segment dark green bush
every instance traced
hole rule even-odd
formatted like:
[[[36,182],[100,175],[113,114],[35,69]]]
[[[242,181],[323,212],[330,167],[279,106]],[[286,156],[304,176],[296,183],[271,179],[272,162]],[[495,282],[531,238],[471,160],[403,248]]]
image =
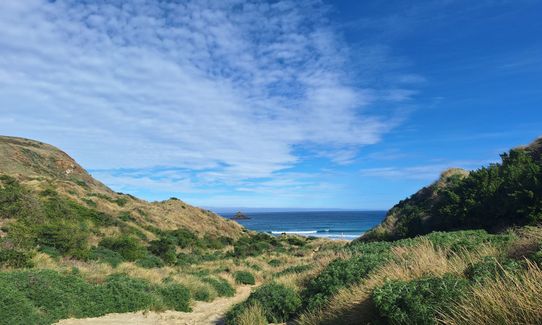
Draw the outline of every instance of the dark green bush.
[[[165,266],[165,264],[163,260],[155,255],[150,254],[145,257],[136,261],[136,264],[141,267],[148,268],[159,268]]]
[[[110,265],[113,267],[117,267],[121,263],[125,261],[122,255],[116,252],[104,247],[98,246],[99,247],[94,247],[90,250],[89,257],[90,260],[96,260]]]
[[[151,253],[161,258],[166,264],[173,265],[175,264],[177,259],[176,252],[176,241],[174,237],[162,237],[162,238],[150,242],[148,249]]]
[[[498,276],[502,276],[507,273],[516,273],[522,269],[523,267],[521,263],[515,260],[507,259],[499,261],[495,257],[487,256],[482,260],[476,263],[469,265],[465,270],[465,275],[469,280],[477,282],[481,282],[487,280],[494,280]]]
[[[235,281],[240,284],[253,285],[255,284],[255,279],[252,273],[251,273],[247,271],[238,271],[234,273],[234,275]]]
[[[125,259],[130,261],[134,261],[138,259],[144,258],[147,254],[147,249],[136,239],[130,236],[123,235],[116,237],[109,237],[105,238],[100,242],[100,246],[107,248],[120,254]]]
[[[404,281],[389,281],[382,286],[377,288],[373,291],[372,298],[379,314],[391,324],[409,324],[430,325],[437,324],[436,318],[437,312],[446,310],[452,306],[453,302],[461,298],[468,288],[468,280],[454,276],[447,275],[441,278],[434,277],[418,279],[410,282]]]
[[[203,301],[208,302],[212,300],[212,298],[211,293],[207,287],[197,287],[193,293],[193,295],[194,299],[198,301]]]
[[[81,223],[65,220],[53,220],[48,223],[43,224],[37,227],[37,234],[36,243],[41,246],[54,248],[63,255],[75,257],[83,259],[87,258],[88,250],[88,240],[90,233],[87,226]]]
[[[27,298],[24,294],[17,289],[13,288],[11,284],[4,281],[0,281],[0,325],[18,325],[39,324],[40,322],[38,311]]]
[[[33,266],[32,259],[33,254],[29,252],[22,251],[14,249],[4,249],[0,248],[0,267],[24,268],[28,268]]]
[[[287,242],[291,245],[298,246],[303,246],[306,244],[306,240],[304,238],[298,237],[290,236],[287,238]]]
[[[177,311],[187,312],[191,311],[190,304],[190,291],[185,287],[179,284],[167,284],[160,288],[159,290],[162,300],[162,301],[167,309],[171,309]]]
[[[146,309],[158,304],[158,299],[155,293],[155,289],[147,280],[132,278],[123,274],[115,274],[108,277],[105,283],[100,288],[100,292],[107,300],[106,304],[111,310],[115,310],[117,312],[128,312]]]
[[[235,257],[240,257],[257,256],[262,254],[273,250],[277,251],[281,246],[279,241],[276,237],[263,233],[258,233],[247,237],[243,237],[238,240],[234,243],[234,249],[231,255]]]
[[[177,229],[168,233],[167,235],[174,237],[178,246],[182,248],[186,248],[196,246],[200,245],[199,244],[199,240],[197,236],[189,230],[185,229]]]
[[[195,264],[199,263],[201,261],[200,257],[192,254],[183,253],[179,253],[177,256],[177,265],[181,266],[185,265],[184,266],[188,265]]]
[[[217,292],[219,296],[232,297],[235,295],[236,289],[231,286],[229,282],[224,279],[220,278],[217,278],[206,277],[202,278],[203,281],[209,283]]]
[[[288,321],[299,309],[301,305],[301,298],[295,291],[280,284],[270,283],[260,287],[253,292],[246,301],[235,306],[226,316],[226,325],[233,325],[237,324],[237,317],[252,303],[257,302],[261,305],[268,323],[282,323]]]

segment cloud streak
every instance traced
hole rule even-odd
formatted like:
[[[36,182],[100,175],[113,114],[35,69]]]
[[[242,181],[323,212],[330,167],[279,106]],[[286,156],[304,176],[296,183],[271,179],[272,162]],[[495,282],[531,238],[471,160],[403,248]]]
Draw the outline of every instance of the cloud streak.
[[[320,148],[315,156],[332,157],[336,152],[338,162],[347,162],[359,147],[376,143],[397,124],[394,115],[372,111],[370,105],[380,100],[407,101],[414,93],[407,89],[361,89],[353,86],[347,70],[348,48],[330,23],[326,22],[326,8],[317,1],[246,2],[242,1],[189,1],[181,3],[146,0],[129,2],[111,1],[61,1],[26,0],[0,2],[0,96],[4,104],[0,107],[2,133],[30,137],[53,143],[71,153],[87,167],[97,170],[124,168],[148,169],[157,166],[171,166],[189,170],[205,181],[233,182],[258,178],[269,178],[279,171],[295,166],[300,158],[293,149],[301,147]],[[121,181],[132,184],[125,176],[115,181],[113,172],[102,176],[113,183]],[[173,180],[182,188],[192,189],[192,183]],[[147,177],[141,186],[156,186]]]

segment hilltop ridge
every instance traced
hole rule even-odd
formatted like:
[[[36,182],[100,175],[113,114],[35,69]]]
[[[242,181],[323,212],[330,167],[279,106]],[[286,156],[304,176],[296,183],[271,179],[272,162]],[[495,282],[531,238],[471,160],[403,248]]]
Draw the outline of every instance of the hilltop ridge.
[[[99,181],[94,178],[72,158],[65,152],[51,145],[42,142],[18,137],[0,136],[0,175],[10,176],[37,193],[52,188],[63,197],[88,207],[115,217],[122,214],[130,214],[130,224],[152,238],[154,236],[147,229],[155,228],[166,230],[181,228],[187,229],[201,235],[209,234],[237,238],[242,233],[243,228],[235,222],[225,219],[208,210],[197,208],[175,198],[159,202],[149,202],[137,198],[131,195],[115,192]]]

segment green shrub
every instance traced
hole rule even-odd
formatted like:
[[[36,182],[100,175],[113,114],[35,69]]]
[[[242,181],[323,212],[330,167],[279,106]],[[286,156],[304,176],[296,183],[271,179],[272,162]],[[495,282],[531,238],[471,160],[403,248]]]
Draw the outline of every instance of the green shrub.
[[[20,185],[20,183],[13,178],[8,176],[2,176],[0,190],[0,219],[5,218],[7,219],[11,218],[16,219],[23,217],[32,218],[39,216],[41,212],[39,208],[40,204],[38,200],[33,196],[30,193],[27,189]]]
[[[542,266],[542,249],[536,252],[531,256],[531,260],[536,263],[540,266]]]
[[[100,246],[107,248],[120,254],[123,258],[127,260],[132,261],[143,258],[147,255],[147,251],[145,247],[136,239],[130,236],[123,235],[116,237],[109,237],[105,238],[100,242]]]
[[[192,254],[183,253],[179,253],[177,256],[177,260],[176,264],[180,266],[184,266],[194,264],[196,264],[201,261],[200,257]]]
[[[276,237],[263,233],[258,233],[247,237],[243,237],[238,240],[234,243],[234,249],[232,253],[233,257],[240,257],[257,256],[272,250],[276,250],[281,247],[279,241]]]
[[[28,299],[30,304],[34,306],[39,312],[40,319],[39,324],[48,324],[53,323],[60,319],[67,318],[73,316],[80,317],[105,314],[108,310],[94,286],[87,283],[77,276],[69,275],[63,275],[51,270],[34,270],[30,271],[7,272],[0,274],[0,283],[11,283],[12,287]]]
[[[36,240],[37,244],[41,246],[54,248],[63,255],[85,259],[88,248],[88,240],[90,233],[84,223],[75,222],[66,220],[53,220],[37,227],[37,236]]]
[[[433,277],[427,278],[423,278],[408,282],[406,281],[391,281],[387,282],[382,286],[373,290],[372,299],[380,315],[391,324],[412,324],[427,325],[437,324],[436,318],[437,312],[444,311],[452,306],[454,301],[461,298],[468,288],[467,280],[449,275],[439,278]]]
[[[195,288],[194,292],[192,292],[194,299],[198,301],[203,301],[208,302],[213,300],[213,296],[208,287],[204,286],[199,287]]]
[[[175,238],[171,237],[163,237],[159,239],[151,241],[149,244],[148,250],[153,254],[161,258],[166,264],[173,265],[175,264],[177,259],[176,252],[176,243]]]
[[[233,297],[235,295],[236,289],[231,286],[229,282],[224,279],[220,278],[203,277],[205,278],[201,279],[205,282],[209,283],[217,292],[219,296],[229,297]]]
[[[298,246],[303,246],[306,244],[306,240],[304,238],[298,237],[290,236],[287,238],[287,242],[291,245]]]
[[[133,278],[123,274],[115,274],[108,277],[105,283],[101,286],[100,291],[103,296],[108,300],[106,305],[108,305],[110,309],[116,312],[128,312],[146,309],[150,308],[158,303],[157,298],[155,295],[153,286],[146,280]]]
[[[124,211],[119,214],[119,219],[126,222],[131,221],[135,221],[135,218],[131,216],[132,215],[128,212]]]
[[[175,229],[177,230],[170,231],[167,235],[174,237],[177,245],[182,248],[186,248],[196,246],[200,245],[199,244],[199,240],[197,236],[189,230],[185,229]]]
[[[270,283],[260,287],[253,292],[246,301],[235,306],[226,316],[226,325],[233,325],[237,324],[237,319],[249,305],[258,302],[263,310],[267,321],[273,323],[280,323],[288,321],[299,309],[301,305],[301,298],[295,291],[280,284]]]
[[[255,283],[255,279],[252,273],[251,273],[247,271],[238,271],[234,273],[234,275],[235,281],[240,284],[250,285],[254,285]]]
[[[164,266],[165,264],[163,260],[155,255],[150,254],[145,257],[136,261],[136,264],[141,267],[148,268],[159,268]]]
[[[0,324],[50,324],[62,319],[72,317],[95,317],[110,313],[117,313],[160,308],[169,308],[181,311],[189,311],[190,294],[187,289],[182,286],[172,283],[160,286],[150,284],[146,280],[131,278],[126,275],[118,274],[108,277],[102,285],[94,285],[86,282],[78,275],[77,268],[69,275],[62,274],[51,270],[37,270],[0,272]]]
[[[37,324],[40,322],[39,318],[38,311],[27,298],[24,294],[11,286],[11,284],[4,281],[0,281],[0,325],[20,325]]]
[[[476,282],[481,282],[487,280],[494,280],[498,276],[502,276],[506,273],[516,273],[522,269],[522,264],[516,260],[507,259],[500,261],[495,258],[496,257],[488,256],[483,259],[477,263],[471,264],[465,269],[465,276],[470,280]]]
[[[28,268],[33,266],[32,259],[33,254],[29,252],[26,252],[13,249],[4,249],[0,248],[0,267],[24,268]]]
[[[129,200],[123,197],[118,197],[120,198],[117,198],[114,202],[121,207],[124,207],[127,203],[128,201]]]
[[[346,260],[339,259],[332,262],[317,276],[308,282],[308,284],[302,294],[304,298],[305,306],[309,311],[320,307],[327,302],[328,299],[340,289],[360,282],[371,272],[386,263],[391,257],[390,251],[391,244],[384,242],[368,243],[358,244],[350,247],[355,256]]]
[[[277,259],[273,259],[269,261],[268,264],[273,267],[277,267],[281,265],[283,263],[279,260]]]
[[[176,311],[188,312],[191,311],[190,304],[190,291],[185,287],[179,284],[167,284],[160,288],[159,290],[162,300],[166,308],[175,310]]]
[[[116,252],[104,247],[98,246],[99,247],[94,247],[90,250],[89,257],[90,260],[96,260],[110,265],[113,267],[117,267],[121,263],[125,261],[122,255]]]

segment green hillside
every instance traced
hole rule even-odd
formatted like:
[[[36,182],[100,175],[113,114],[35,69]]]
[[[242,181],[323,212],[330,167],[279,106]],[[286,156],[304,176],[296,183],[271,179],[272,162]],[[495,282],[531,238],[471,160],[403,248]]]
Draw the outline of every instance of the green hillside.
[[[542,139],[538,139],[528,146],[513,149],[501,156],[501,162],[469,172],[457,169],[452,169],[444,172],[438,181],[400,202],[390,210],[382,224],[363,235],[360,240],[391,240],[416,236],[434,231],[445,231],[467,229],[483,229],[494,232],[513,226],[536,225],[542,221],[542,158],[541,153]]]

